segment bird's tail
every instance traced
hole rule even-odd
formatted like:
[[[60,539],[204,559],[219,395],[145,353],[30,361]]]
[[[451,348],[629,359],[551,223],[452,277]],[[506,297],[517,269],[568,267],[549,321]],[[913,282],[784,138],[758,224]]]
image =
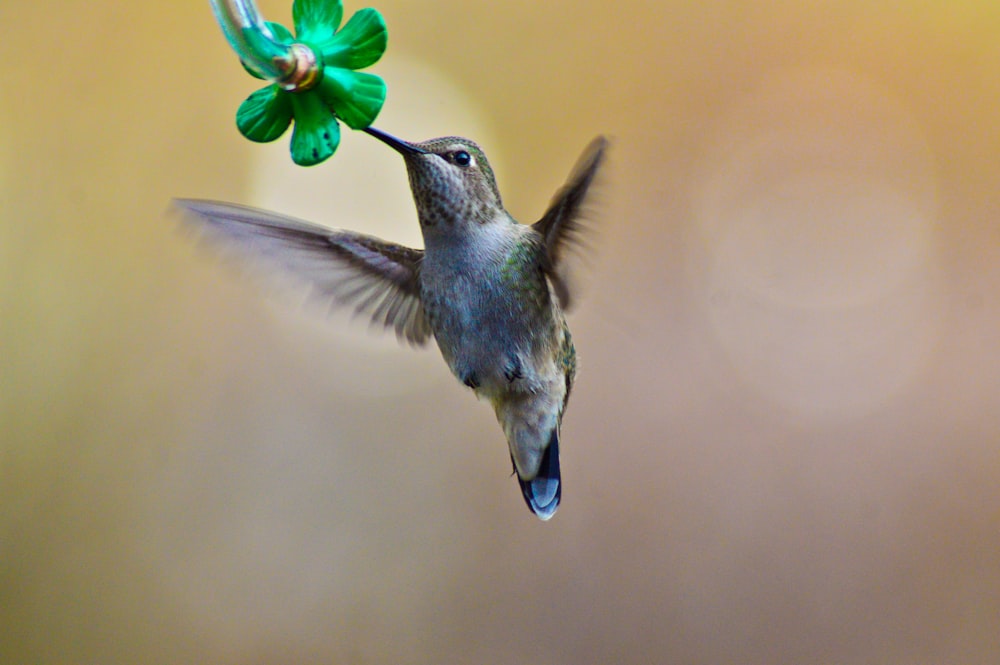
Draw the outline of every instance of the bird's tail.
[[[549,442],[543,454],[537,474],[530,480],[523,480],[517,473],[516,464],[515,470],[523,495],[528,506],[534,514],[543,520],[548,520],[554,515],[559,505],[561,497],[561,481],[558,444],[559,440],[558,427],[553,427]]]

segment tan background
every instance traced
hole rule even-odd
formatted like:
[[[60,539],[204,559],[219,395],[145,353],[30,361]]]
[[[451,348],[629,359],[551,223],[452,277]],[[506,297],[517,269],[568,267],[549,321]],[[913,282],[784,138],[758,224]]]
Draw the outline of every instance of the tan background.
[[[0,6],[0,497],[0,663],[995,663],[1000,653],[1000,53],[1000,10],[991,2],[379,2],[392,34],[389,52],[374,70],[388,78],[389,100],[378,126],[414,140],[453,132],[475,136],[493,158],[507,205],[524,222],[538,215],[586,142],[601,131],[615,140],[596,255],[573,326],[583,366],[564,426],[565,503],[554,521],[542,525],[523,506],[493,414],[451,378],[435,352],[410,352],[340,316],[325,322],[189,241],[166,213],[171,196],[198,196],[257,203],[409,242],[418,238],[400,159],[368,137],[351,133],[331,163],[290,179],[286,145],[254,146],[237,136],[232,114],[254,85],[228,52],[206,3],[4,1]],[[288,4],[262,3],[266,17],[289,24]]]

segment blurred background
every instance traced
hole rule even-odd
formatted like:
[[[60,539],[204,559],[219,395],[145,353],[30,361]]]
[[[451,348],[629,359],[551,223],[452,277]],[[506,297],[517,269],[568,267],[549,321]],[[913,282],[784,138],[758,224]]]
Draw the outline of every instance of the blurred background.
[[[1000,7],[990,2],[553,2],[379,1],[391,34],[387,56],[371,70],[385,77],[390,95],[376,126],[411,140],[458,133],[478,140],[493,162],[508,209],[524,223],[536,220],[592,136],[607,133],[615,142],[579,306],[570,318],[582,365],[563,427],[564,503],[551,523],[540,523],[523,505],[495,416],[449,375],[436,350],[412,351],[345,315],[317,316],[283,287],[194,241],[168,212],[171,197],[206,197],[256,205],[412,244],[421,243],[401,158],[364,134],[347,132],[333,160],[308,170],[290,164],[287,138],[266,147],[242,140],[233,124],[237,104],[257,87],[229,50],[207,4],[5,0],[0,6],[4,79],[0,99],[0,657],[3,663],[996,663],[1000,641]],[[259,4],[267,19],[290,25],[288,0]]]

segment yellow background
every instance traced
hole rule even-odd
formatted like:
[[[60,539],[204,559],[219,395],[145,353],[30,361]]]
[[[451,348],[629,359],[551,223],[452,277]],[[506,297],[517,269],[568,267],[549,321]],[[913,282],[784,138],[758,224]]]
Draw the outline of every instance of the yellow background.
[[[288,166],[287,139],[265,147],[243,141],[232,122],[237,104],[256,87],[228,50],[207,3],[5,1],[0,6],[0,559],[0,663],[991,663],[1000,655],[1000,7],[994,2],[379,2],[390,29],[390,50],[373,71],[386,76],[390,97],[376,126],[414,141],[454,132],[479,140],[494,163],[506,205],[522,222],[534,221],[593,134],[608,133],[614,144],[579,307],[571,319],[582,367],[563,427],[564,504],[552,523],[538,523],[522,504],[494,416],[450,376],[435,351],[411,352],[339,314],[328,321],[183,233],[168,211],[171,196],[195,196],[258,204],[413,244],[420,240],[400,158],[365,135],[347,132],[334,159],[307,172]],[[290,24],[287,3],[261,3],[266,18]]]

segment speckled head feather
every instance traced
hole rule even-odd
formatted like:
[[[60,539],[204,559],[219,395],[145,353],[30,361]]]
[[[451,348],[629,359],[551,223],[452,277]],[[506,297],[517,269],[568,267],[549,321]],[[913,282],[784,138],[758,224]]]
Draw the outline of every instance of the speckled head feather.
[[[481,148],[470,140],[457,137],[445,137],[413,144],[422,151],[403,154],[421,225],[426,228],[438,226],[457,228],[474,224],[485,224],[495,221],[504,210],[493,172]]]
[[[479,171],[483,179],[491,188],[497,204],[502,205],[501,197],[496,182],[493,170],[480,146],[474,142],[465,138],[452,136],[438,138],[415,144],[418,147],[430,153],[441,155],[464,149],[473,157],[472,166]]]
[[[482,225],[497,221],[512,222],[504,209],[493,171],[482,149],[473,141],[459,137],[443,137],[417,143],[406,142],[373,128],[364,130],[392,147],[404,157],[421,225],[425,230],[441,226],[441,230],[468,228],[472,225]]]

